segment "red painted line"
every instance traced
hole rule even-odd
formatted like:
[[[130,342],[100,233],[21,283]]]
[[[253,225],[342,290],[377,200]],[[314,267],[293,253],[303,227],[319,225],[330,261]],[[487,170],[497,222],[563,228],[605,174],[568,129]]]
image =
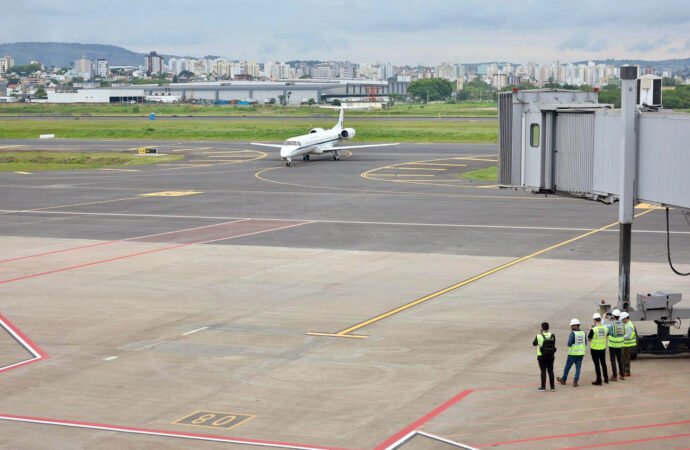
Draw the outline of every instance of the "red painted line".
[[[11,322],[4,316],[0,313],[0,326],[4,327],[14,339],[34,356],[34,358],[19,362],[0,368],[0,372],[4,372],[13,369],[17,368],[45,359],[49,359],[49,356],[23,333]]]
[[[430,420],[472,393],[475,390],[465,390],[439,406],[419,419],[398,432],[376,447],[374,450],[383,450],[385,449],[421,426]]]
[[[0,284],[4,284],[33,278],[57,273],[77,269],[138,256],[169,250],[175,249],[188,246],[226,240],[279,230],[312,223],[310,220],[309,222],[302,222],[285,226],[251,232],[238,235],[233,235],[206,240],[180,244],[121,256],[73,266],[66,267],[44,272],[27,275],[11,279],[0,281]]]
[[[23,256],[2,260],[0,260],[0,264],[3,263],[16,261],[55,254],[106,245],[134,240],[141,239],[169,234],[177,233],[225,225],[233,223],[246,221],[251,219],[242,219],[211,225],[190,228],[161,233],[139,236],[117,240],[106,241],[102,242],[79,246],[58,250]]]
[[[657,424],[643,425],[620,428],[582,432],[551,436],[547,436],[532,438],[499,442],[480,444],[476,447],[485,447],[496,446],[520,443],[531,442],[545,440],[558,439],[581,436],[617,432],[644,429],[690,424],[690,420],[685,421]]]
[[[690,433],[682,434],[664,436],[631,440],[605,443],[582,446],[563,448],[559,450],[570,450],[592,448],[604,447],[609,446],[631,444],[651,441],[673,439],[681,438],[686,437],[690,437]]]
[[[0,414],[0,420],[34,423],[52,425],[80,428],[97,429],[106,431],[123,432],[128,433],[150,435],[212,441],[262,446],[288,448],[310,450],[351,450],[345,448],[316,446],[275,441],[260,440],[191,433],[142,428],[131,427],[84,422],[23,416],[4,414]]]

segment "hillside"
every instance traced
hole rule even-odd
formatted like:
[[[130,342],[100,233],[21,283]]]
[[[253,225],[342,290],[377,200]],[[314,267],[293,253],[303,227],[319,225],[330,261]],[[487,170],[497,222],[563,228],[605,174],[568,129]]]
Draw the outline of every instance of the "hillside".
[[[17,65],[27,64],[32,60],[42,61],[46,66],[68,67],[81,57],[91,59],[106,58],[111,66],[126,65],[138,66],[144,64],[144,54],[134,52],[124,48],[111,45],[71,43],[47,42],[18,42],[0,44],[0,57],[8,55],[13,57]],[[169,56],[163,55],[167,60]]]
[[[623,59],[619,60],[615,59],[593,60],[594,63],[598,64],[602,63],[607,64],[612,64],[616,66],[629,65],[638,65],[643,68],[649,66],[658,69],[674,70],[675,71],[684,70],[690,67],[690,58],[684,58],[682,59],[650,60]],[[589,61],[578,61],[573,64],[585,64]]]

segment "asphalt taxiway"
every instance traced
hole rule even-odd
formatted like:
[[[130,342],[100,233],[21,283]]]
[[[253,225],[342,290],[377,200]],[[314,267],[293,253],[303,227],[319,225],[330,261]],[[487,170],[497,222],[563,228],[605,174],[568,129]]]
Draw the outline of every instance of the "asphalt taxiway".
[[[559,387],[555,393],[536,394],[538,372],[532,339],[542,321],[549,320],[560,341],[556,370],[562,369],[569,318],[578,316],[586,325],[601,297],[616,301],[618,255],[617,206],[499,189],[492,182],[466,179],[459,174],[496,165],[496,146],[476,144],[404,144],[397,147],[359,150],[336,162],[324,157],[286,167],[272,151],[245,143],[52,140],[2,140],[0,150],[93,151],[131,151],[144,145],[155,145],[163,152],[186,155],[176,163],[95,170],[0,174],[0,285],[2,300],[0,324],[7,331],[0,341],[0,448],[45,448],[45,443],[64,448],[160,448],[276,446],[290,448],[390,448],[408,437],[402,448],[453,448],[434,437],[480,447],[551,448],[603,445],[621,448],[678,448],[690,443],[690,373],[686,357],[662,358],[644,357],[634,362],[632,378],[600,388],[589,385],[594,371],[586,356],[580,388]],[[687,282],[667,269],[664,212],[642,204],[633,228],[633,292],[671,288],[689,295]],[[671,211],[672,253],[678,263],[690,261],[690,229],[681,212]]]

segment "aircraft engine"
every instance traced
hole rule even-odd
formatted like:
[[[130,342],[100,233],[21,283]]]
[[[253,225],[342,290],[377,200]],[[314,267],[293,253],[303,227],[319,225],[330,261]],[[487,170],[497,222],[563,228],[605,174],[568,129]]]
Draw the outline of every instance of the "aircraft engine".
[[[344,128],[340,133],[341,137],[345,139],[352,139],[355,135],[356,134],[355,129],[351,128]]]

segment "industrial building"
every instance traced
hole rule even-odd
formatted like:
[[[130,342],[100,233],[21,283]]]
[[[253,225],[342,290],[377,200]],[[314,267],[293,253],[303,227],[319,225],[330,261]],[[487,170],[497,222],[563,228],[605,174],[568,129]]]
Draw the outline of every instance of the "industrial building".
[[[407,95],[408,81],[361,81],[355,80],[307,82],[296,81],[278,82],[231,81],[200,83],[174,83],[163,85],[116,86],[105,88],[82,89],[74,93],[49,93],[48,102],[55,103],[72,103],[76,102],[95,103],[108,103],[155,101],[201,101],[206,102],[245,101],[265,103],[274,98],[278,103],[282,97],[287,104],[299,104],[312,99],[316,102],[327,102],[334,99],[354,101],[369,98],[381,99],[391,94]]]

